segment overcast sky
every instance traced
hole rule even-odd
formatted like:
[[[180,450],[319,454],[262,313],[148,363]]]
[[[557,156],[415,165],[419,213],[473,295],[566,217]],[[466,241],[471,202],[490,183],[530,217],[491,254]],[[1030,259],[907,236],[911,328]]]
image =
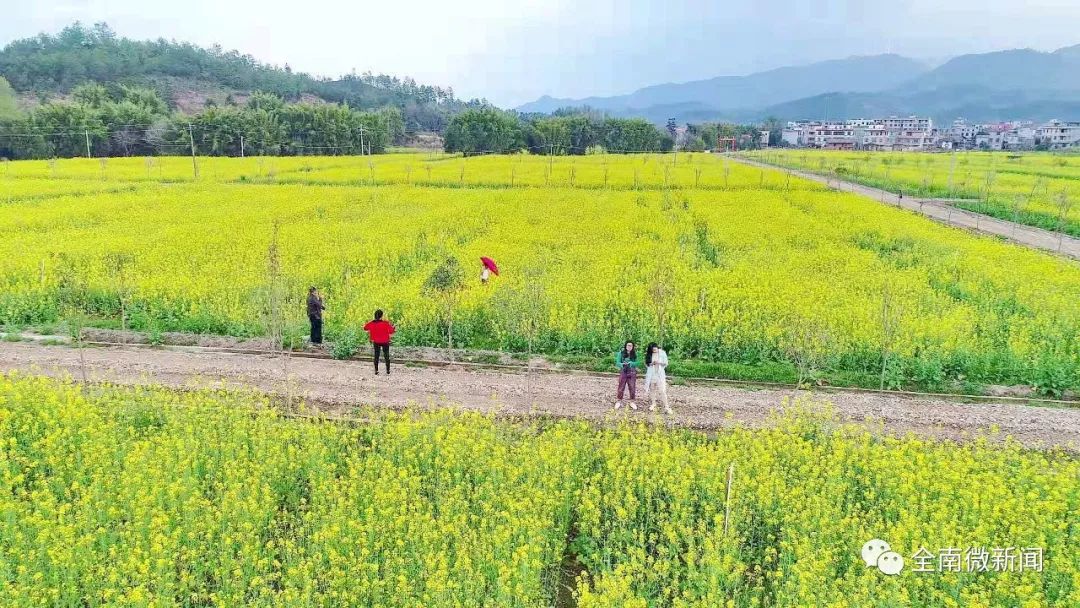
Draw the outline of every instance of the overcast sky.
[[[1080,43],[1080,0],[606,0],[409,0],[403,1],[319,0],[0,0],[4,5],[0,22],[0,44],[46,31],[53,32],[74,21],[109,23],[120,35],[135,38],[170,38],[240,50],[261,60],[321,75],[336,76],[354,70],[415,77],[420,82],[452,87],[460,98],[483,97],[503,107],[515,106],[545,94],[561,97],[621,94],[649,84],[743,74],[764,69],[848,56],[893,52],[919,58],[937,59],[963,53],[1025,47],[1048,50]]]

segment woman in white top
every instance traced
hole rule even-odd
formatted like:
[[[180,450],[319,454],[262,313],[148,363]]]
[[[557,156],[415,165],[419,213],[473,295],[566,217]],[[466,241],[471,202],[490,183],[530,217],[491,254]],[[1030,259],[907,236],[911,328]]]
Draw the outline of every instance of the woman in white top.
[[[645,389],[650,402],[650,411],[655,411],[656,405],[656,394],[659,393],[663,404],[665,413],[671,414],[667,395],[666,376],[666,367],[668,363],[667,353],[655,343],[650,343],[647,348],[645,357],[646,369]]]

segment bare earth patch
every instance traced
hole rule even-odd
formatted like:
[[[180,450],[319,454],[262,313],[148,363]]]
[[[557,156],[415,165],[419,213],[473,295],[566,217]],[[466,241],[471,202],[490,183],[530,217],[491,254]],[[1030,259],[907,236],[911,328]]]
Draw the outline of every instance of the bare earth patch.
[[[83,349],[88,381],[127,385],[158,384],[180,388],[209,388],[252,389],[280,397],[289,392],[331,415],[348,415],[360,404],[393,408],[458,407],[506,416],[545,416],[599,421],[624,417],[699,429],[716,429],[734,426],[760,427],[769,423],[770,412],[780,412],[794,391],[702,386],[670,386],[674,416],[650,413],[640,393],[637,411],[612,413],[615,385],[612,379],[572,373],[520,373],[470,369],[394,366],[391,376],[374,375],[372,363],[293,357],[288,360],[288,384],[284,373],[285,359],[264,355],[204,351],[194,352],[126,346]],[[1014,403],[964,403],[948,399],[912,398],[856,392],[799,393],[831,402],[840,418],[865,424],[875,432],[899,436],[910,432],[928,438],[963,440],[998,429],[995,439],[1011,436],[1030,448],[1058,447],[1080,453],[1080,408],[1040,407]],[[78,348],[21,343],[0,343],[0,371],[19,371],[61,377],[81,378]]]

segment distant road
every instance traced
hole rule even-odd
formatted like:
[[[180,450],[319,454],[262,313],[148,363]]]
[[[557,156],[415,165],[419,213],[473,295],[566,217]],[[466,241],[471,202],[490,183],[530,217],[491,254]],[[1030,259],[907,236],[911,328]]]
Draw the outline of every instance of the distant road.
[[[998,236],[1019,244],[1080,260],[1080,239],[1030,226],[1019,224],[956,208],[947,201],[936,199],[925,199],[908,196],[901,199],[895,193],[837,178],[766,163],[738,155],[729,155],[729,158],[747,165],[789,172],[794,175],[821,183],[838,190],[862,195],[890,205],[906,208],[946,224],[986,234]]]

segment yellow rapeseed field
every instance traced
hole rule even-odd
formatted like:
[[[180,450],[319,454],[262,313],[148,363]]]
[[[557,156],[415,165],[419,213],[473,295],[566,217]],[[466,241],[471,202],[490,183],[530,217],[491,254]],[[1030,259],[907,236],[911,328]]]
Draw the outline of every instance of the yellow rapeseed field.
[[[550,606],[567,586],[579,607],[780,607],[1007,606],[1071,608],[1080,604],[1080,462],[1063,454],[1031,452],[995,437],[961,444],[873,436],[864,430],[840,426],[811,403],[768,430],[722,432],[715,436],[624,424],[598,428],[579,423],[503,423],[476,414],[367,412],[368,422],[351,424],[283,419],[261,398],[219,392],[177,393],[158,388],[79,387],[54,380],[11,375],[0,378],[0,605],[12,608],[50,606],[281,606],[476,607]],[[974,548],[1041,550],[1040,561],[1002,563],[984,570],[919,571],[915,554]],[[864,566],[860,548],[871,538],[884,539],[908,564],[898,576]]]
[[[286,335],[305,333],[304,298],[308,285],[319,285],[327,299],[327,331],[331,340],[354,331],[380,306],[400,328],[395,340],[403,345],[443,345],[452,314],[455,346],[524,351],[531,337],[536,350],[555,355],[607,356],[623,339],[664,340],[673,356],[673,370],[792,380],[799,373],[852,384],[946,388],[966,382],[1033,385],[1049,395],[1080,384],[1080,268],[1076,263],[937,225],[922,217],[773,171],[752,168],[709,155],[592,156],[554,159],[535,156],[474,157],[402,154],[374,157],[200,159],[200,178],[194,179],[189,158],[34,161],[5,164],[0,173],[0,324],[52,324],[76,315],[149,332],[176,330],[246,336],[267,334],[273,283],[286,293]],[[430,274],[449,257],[461,261],[466,281],[451,311],[423,288]],[[480,255],[493,257],[504,272],[488,286],[478,281]],[[277,247],[278,270],[269,264],[272,240]]]
[[[957,207],[1055,231],[1062,230],[1071,235],[1080,236],[1080,155],[1003,152],[944,152],[940,153],[839,151],[779,149],[751,152],[750,156],[776,164],[856,181],[867,185],[924,197],[953,199]]]

